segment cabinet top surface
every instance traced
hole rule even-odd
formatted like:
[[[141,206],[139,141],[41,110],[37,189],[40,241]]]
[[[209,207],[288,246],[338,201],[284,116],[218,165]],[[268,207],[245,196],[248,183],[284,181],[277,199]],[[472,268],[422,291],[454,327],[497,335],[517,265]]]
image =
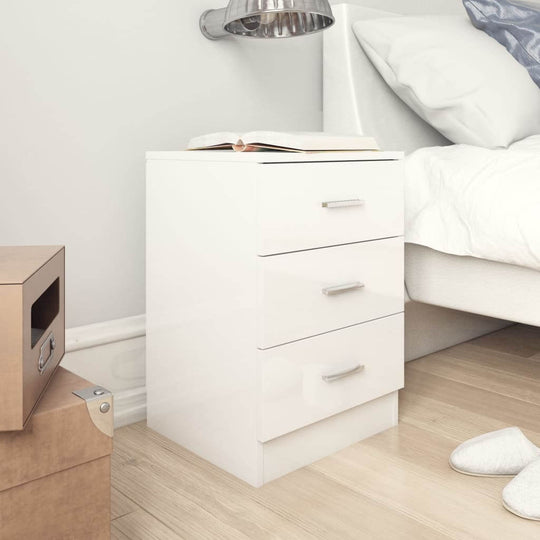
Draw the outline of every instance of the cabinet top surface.
[[[63,246],[0,246],[0,284],[22,284],[38,270],[63,249]]]
[[[403,159],[403,152],[395,151],[386,152],[382,151],[336,152],[305,153],[283,152],[253,152],[249,153],[235,152],[231,150],[214,150],[212,151],[151,151],[146,153],[147,160],[165,160],[199,162],[224,162],[268,164],[275,163],[295,163],[369,161],[393,161]]]

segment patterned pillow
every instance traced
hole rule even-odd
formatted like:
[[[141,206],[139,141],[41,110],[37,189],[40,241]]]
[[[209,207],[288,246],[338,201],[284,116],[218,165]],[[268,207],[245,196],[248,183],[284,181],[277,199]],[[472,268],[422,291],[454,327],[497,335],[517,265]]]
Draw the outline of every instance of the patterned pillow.
[[[540,88],[540,4],[537,9],[529,5],[512,3],[507,0],[463,0],[464,5],[473,24],[477,28],[482,30],[502,44],[512,55],[519,62],[526,68],[534,81]]]

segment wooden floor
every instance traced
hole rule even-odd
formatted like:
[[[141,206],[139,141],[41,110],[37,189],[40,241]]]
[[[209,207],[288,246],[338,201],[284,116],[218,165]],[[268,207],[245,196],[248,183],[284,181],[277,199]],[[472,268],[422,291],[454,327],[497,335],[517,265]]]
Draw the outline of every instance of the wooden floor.
[[[461,441],[484,432],[518,424],[536,444],[540,445],[540,329],[522,326],[515,326],[410,363],[406,367],[406,388],[401,394],[401,424],[396,427],[258,489],[254,489],[149,430],[142,422],[116,431],[113,461],[113,538],[124,539],[287,539],[461,539],[518,540],[540,538],[540,523],[523,520],[505,511],[501,505],[501,491],[508,479],[467,477],[452,471],[447,464],[449,453]]]

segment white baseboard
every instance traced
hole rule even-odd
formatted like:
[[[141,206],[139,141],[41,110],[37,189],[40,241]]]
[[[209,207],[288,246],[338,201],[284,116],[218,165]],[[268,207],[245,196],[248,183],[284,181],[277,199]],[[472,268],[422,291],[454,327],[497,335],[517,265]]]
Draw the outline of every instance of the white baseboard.
[[[131,390],[127,390],[115,393],[114,402],[114,424],[116,428],[138,422],[146,418],[146,388],[145,386]]]
[[[103,386],[113,392],[115,401],[114,408],[115,428],[146,419],[145,342],[145,316],[141,316],[109,321],[66,330],[66,354],[62,362],[63,367],[98,385]]]
[[[136,338],[145,336],[146,332],[145,321],[145,315],[139,315],[126,318],[106,321],[84,326],[72,328],[66,330],[66,353]]]

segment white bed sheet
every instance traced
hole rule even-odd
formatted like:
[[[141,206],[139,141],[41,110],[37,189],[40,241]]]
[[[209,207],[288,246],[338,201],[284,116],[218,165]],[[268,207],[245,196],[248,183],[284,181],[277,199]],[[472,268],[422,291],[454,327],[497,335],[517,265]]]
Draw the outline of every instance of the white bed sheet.
[[[515,143],[507,149],[492,150],[465,145],[425,148],[412,153],[406,160],[406,242],[423,245],[444,253],[474,257],[517,265],[540,270],[540,134]]]

